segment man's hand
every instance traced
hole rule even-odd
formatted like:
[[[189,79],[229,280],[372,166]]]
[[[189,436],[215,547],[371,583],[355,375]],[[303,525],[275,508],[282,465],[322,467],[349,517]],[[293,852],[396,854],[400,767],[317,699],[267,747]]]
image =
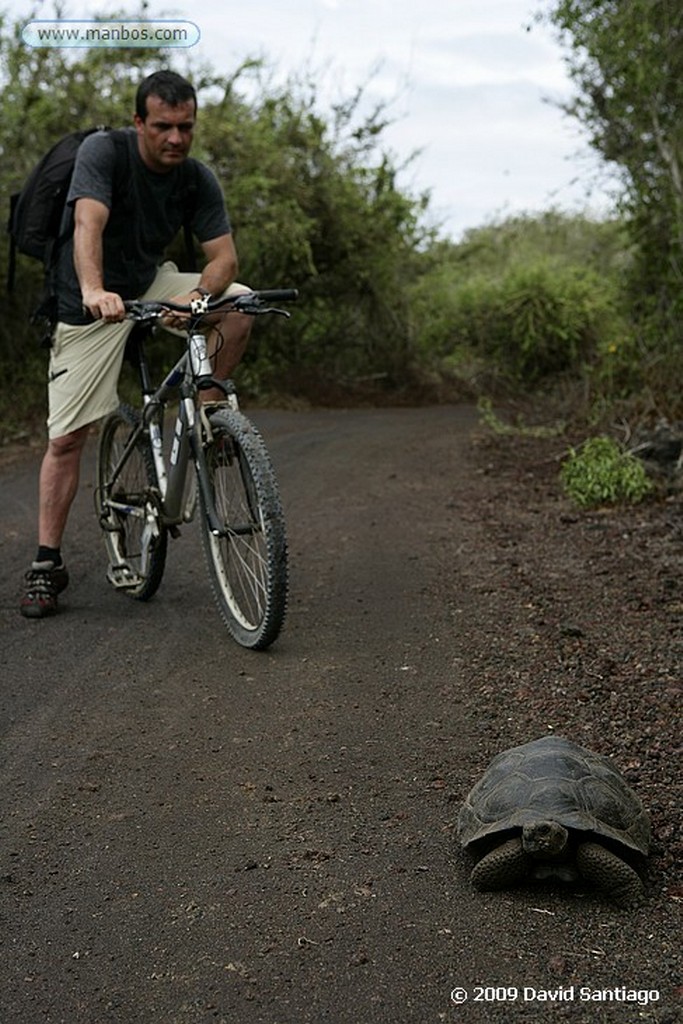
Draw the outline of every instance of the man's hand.
[[[163,323],[169,327],[182,328],[186,326],[190,314],[171,311],[163,317]],[[195,290],[187,294],[175,296],[167,301],[180,305],[190,305],[191,302],[200,298],[199,293]]]
[[[119,322],[125,318],[125,309],[123,301],[119,295],[101,288],[83,291],[83,305],[95,319],[101,319],[107,322]]]

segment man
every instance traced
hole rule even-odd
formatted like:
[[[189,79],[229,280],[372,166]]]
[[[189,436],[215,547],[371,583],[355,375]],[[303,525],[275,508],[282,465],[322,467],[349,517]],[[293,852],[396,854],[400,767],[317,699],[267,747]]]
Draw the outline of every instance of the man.
[[[128,179],[125,189],[117,185],[117,151],[110,132],[98,132],[88,137],[79,149],[67,204],[73,210],[74,236],[60,251],[56,270],[58,318],[50,354],[48,444],[39,476],[38,553],[27,575],[20,610],[25,617],[39,618],[56,613],[58,595],[69,583],[61,546],[69,512],[78,487],[82,452],[91,424],[117,407],[117,380],[132,322],[124,320],[124,298],[166,299],[185,304],[207,292],[217,297],[230,289],[245,290],[235,283],[237,258],[229,221],[219,184],[210,169],[192,160],[195,184],[192,190],[192,229],[207,259],[202,274],[180,274],[174,264],[162,263],[164,251],[181,227],[188,202],[189,156],[197,114],[196,94],[190,83],[172,71],[160,71],[146,78],[138,88],[133,128],[127,131],[121,145],[128,145]],[[217,321],[211,334],[223,337],[216,356],[215,372],[218,379],[228,379],[246,349],[251,319],[241,314],[226,314]],[[220,398],[220,394],[205,392],[205,399]]]

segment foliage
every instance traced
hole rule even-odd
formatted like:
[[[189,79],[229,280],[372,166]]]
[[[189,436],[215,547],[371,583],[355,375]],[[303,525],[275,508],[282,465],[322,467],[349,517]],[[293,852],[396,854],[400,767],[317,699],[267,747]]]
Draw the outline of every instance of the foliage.
[[[579,93],[565,108],[587,127],[593,147],[620,173],[624,188],[622,207],[628,218],[636,248],[636,259],[631,283],[633,308],[648,329],[642,336],[652,347],[681,342],[681,278],[683,274],[683,71],[683,8],[678,0],[564,0],[555,1],[545,18],[556,28],[566,48],[568,66]]]
[[[604,504],[623,503],[636,504],[643,500],[652,490],[652,485],[641,462],[633,455],[621,449],[614,440],[606,436],[597,436],[586,441],[579,451],[571,449],[561,469],[561,479],[566,492],[579,506],[588,507]]]
[[[274,384],[284,376],[295,387],[292,373],[338,384],[352,378],[382,372],[390,385],[401,386],[413,345],[409,325],[406,277],[417,262],[417,250],[427,237],[420,223],[427,198],[407,196],[397,186],[398,171],[389,155],[376,149],[387,120],[381,108],[362,115],[360,93],[337,105],[327,119],[317,110],[315,82],[293,78],[277,90],[263,83],[256,70],[255,94],[249,105],[241,102],[238,117],[226,116],[236,102],[233,88],[219,102],[205,106],[202,116],[202,144],[209,161],[225,184],[230,208],[234,211],[243,278],[258,287],[295,284],[303,293],[295,335],[288,327],[268,331],[267,357],[257,350],[261,378],[268,376]]]
[[[627,271],[632,261],[632,244],[623,223],[616,219],[596,219],[587,215],[571,214],[552,209],[539,214],[520,214],[502,220],[496,219],[485,225],[469,230],[457,248],[458,261],[466,266],[475,265],[497,276],[512,267],[542,259],[562,266],[587,266],[609,281]]]
[[[453,372],[489,378],[492,372],[516,386],[531,387],[556,374],[583,372],[586,365],[599,366],[605,354],[619,348],[628,332],[620,311],[620,292],[623,269],[629,258],[620,225],[551,213],[536,218],[519,217],[469,233],[459,246],[438,245],[426,258],[432,262],[416,284],[412,297],[421,351]]]
[[[563,272],[540,264],[523,267],[511,272],[495,287],[479,287],[471,297],[472,320],[477,324],[477,334],[470,340],[521,384],[533,385],[541,378],[568,370],[594,354],[598,336],[597,328],[601,311],[599,281],[578,270]],[[463,323],[461,329],[465,338],[470,334]]]

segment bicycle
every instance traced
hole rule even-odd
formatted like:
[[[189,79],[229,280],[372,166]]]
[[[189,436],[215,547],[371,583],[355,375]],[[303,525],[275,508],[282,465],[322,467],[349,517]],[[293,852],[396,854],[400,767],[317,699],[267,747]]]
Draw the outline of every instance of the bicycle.
[[[294,288],[249,292],[223,299],[202,298],[185,305],[154,301],[126,301],[126,317],[136,322],[129,339],[127,353],[138,372],[142,401],[140,410],[124,403],[104,419],[98,443],[96,505],[109,560],[107,578],[113,587],[140,601],[148,601],[158,590],[165,570],[169,536],[178,537],[181,524],[191,522],[199,508],[203,547],[216,604],[231,635],[241,646],[263,651],[278,637],[284,621],[288,582],[287,545],[283,511],[273,467],[263,439],[253,423],[240,410],[234,382],[214,380],[206,339],[200,328],[207,315],[226,310],[254,315],[290,313],[271,304],[296,299]],[[155,389],[144,344],[158,321],[173,312],[190,314],[182,330],[186,338],[185,352]],[[175,398],[177,410],[170,446],[165,443],[164,419],[167,406]],[[200,391],[218,387],[224,395],[222,402],[201,404]],[[196,472],[187,477],[190,461]]]

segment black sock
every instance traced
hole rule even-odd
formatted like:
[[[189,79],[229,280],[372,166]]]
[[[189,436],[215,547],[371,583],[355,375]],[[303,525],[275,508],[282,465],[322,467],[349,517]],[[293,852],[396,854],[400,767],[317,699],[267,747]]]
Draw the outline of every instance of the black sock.
[[[50,562],[55,566],[61,565],[61,552],[59,548],[53,548],[41,545],[38,549],[36,560],[38,562]]]

